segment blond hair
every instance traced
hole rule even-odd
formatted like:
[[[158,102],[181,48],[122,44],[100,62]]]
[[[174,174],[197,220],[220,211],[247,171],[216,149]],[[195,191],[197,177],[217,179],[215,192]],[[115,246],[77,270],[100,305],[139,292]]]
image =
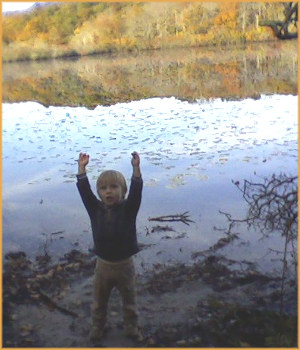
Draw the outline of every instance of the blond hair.
[[[97,185],[97,191],[99,195],[99,187],[104,184],[107,184],[116,183],[120,185],[122,189],[122,194],[124,198],[127,191],[127,187],[125,178],[121,172],[114,170],[108,170],[103,172],[102,172],[99,177],[98,176],[96,187]]]

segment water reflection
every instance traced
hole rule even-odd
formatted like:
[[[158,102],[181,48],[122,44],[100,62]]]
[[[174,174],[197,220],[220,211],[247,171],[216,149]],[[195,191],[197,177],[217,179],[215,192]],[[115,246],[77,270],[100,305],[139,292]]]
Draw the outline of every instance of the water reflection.
[[[112,56],[108,55],[87,57],[71,60],[55,60],[35,62],[9,63],[3,63],[3,74],[2,93],[4,102],[27,101],[37,101],[45,105],[70,106],[85,106],[93,109],[98,105],[109,105],[115,103],[159,96],[174,96],[181,99],[192,101],[201,98],[205,99],[219,97],[236,99],[247,97],[257,97],[263,94],[271,94],[275,92],[283,94],[297,94],[297,41],[291,41],[285,42],[275,41],[268,44],[254,44],[239,48],[215,48],[179,49],[141,52],[137,54]]]
[[[137,258],[144,260],[144,265],[181,259],[189,262],[192,252],[206,249],[218,240],[222,233],[214,230],[214,226],[224,227],[224,218],[218,213],[219,209],[234,213],[237,217],[243,214],[245,206],[240,195],[230,181],[252,177],[254,171],[261,176],[279,172],[297,172],[297,96],[263,96],[260,100],[247,99],[240,101],[199,101],[195,103],[184,102],[174,98],[156,98],[115,105],[109,107],[99,106],[92,111],[85,108],[57,107],[45,108],[38,103],[3,104],[3,213],[3,251],[22,249],[35,256],[48,244],[49,254],[58,256],[73,247],[85,250],[92,245],[89,219],[83,207],[75,186],[76,160],[80,151],[91,153],[89,175],[94,190],[96,177],[103,169],[115,168],[124,173],[128,180],[131,176],[130,153],[137,149],[141,155],[143,176],[145,183],[142,205],[138,218],[139,242],[152,245],[151,249],[144,249]],[[189,226],[179,223],[174,225],[173,239],[166,239],[159,233],[147,234],[152,229],[148,217],[180,213],[188,211],[194,223]],[[244,254],[241,248],[233,254]],[[183,233],[183,239],[174,239]],[[280,242],[271,242],[276,246],[280,246]],[[52,236],[56,231],[62,234]]]

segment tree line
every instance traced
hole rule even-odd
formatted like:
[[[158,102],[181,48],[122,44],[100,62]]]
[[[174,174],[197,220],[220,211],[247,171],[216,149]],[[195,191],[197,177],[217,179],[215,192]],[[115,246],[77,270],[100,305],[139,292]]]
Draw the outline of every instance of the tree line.
[[[283,20],[284,3],[278,2],[224,2],[130,2],[119,3],[105,2],[58,2],[41,5],[30,12],[18,14],[4,15],[2,21],[3,60],[8,61],[24,59],[36,59],[54,57],[78,55],[85,55],[123,50],[137,50],[182,47],[197,47],[201,46],[237,44],[256,41],[269,40],[275,36],[270,28],[260,26],[259,22],[263,20]]]

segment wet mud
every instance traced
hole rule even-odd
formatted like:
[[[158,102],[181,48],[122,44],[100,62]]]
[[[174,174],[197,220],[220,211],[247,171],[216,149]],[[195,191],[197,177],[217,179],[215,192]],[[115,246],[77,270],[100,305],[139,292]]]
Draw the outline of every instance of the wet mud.
[[[4,320],[3,347],[200,347],[297,347],[297,290],[295,281],[291,280],[286,284],[283,299],[280,290],[281,282],[280,278],[258,272],[250,262],[229,260],[221,255],[203,253],[199,260],[200,252],[189,265],[181,263],[170,265],[156,264],[154,268],[137,276],[137,288],[141,330],[144,338],[140,344],[124,336],[120,297],[117,291],[113,290],[109,304],[107,329],[103,340],[98,344],[90,343],[88,337],[90,326],[90,308],[92,297],[92,285],[95,257],[92,252],[84,253],[74,249],[62,257],[59,263],[51,264],[49,257],[41,256],[32,261],[22,251],[5,255],[3,282],[3,314]],[[283,312],[280,313],[280,303],[283,302]]]

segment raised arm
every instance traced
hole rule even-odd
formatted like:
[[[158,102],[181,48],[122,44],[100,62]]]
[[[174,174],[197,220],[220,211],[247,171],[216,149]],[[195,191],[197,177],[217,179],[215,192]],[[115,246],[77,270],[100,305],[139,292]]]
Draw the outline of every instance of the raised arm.
[[[99,201],[92,191],[87,177],[86,174],[86,167],[89,162],[89,155],[85,153],[81,153],[79,154],[78,163],[77,186],[78,189],[83,202],[89,215],[92,216],[95,214],[97,206],[99,202]]]
[[[133,169],[133,175],[131,179],[131,183],[128,196],[127,199],[128,207],[129,205],[131,211],[136,215],[139,209],[141,202],[142,194],[143,182],[140,167],[140,157],[138,153],[133,151],[132,156],[131,162]]]
[[[132,159],[131,161],[133,169],[133,175],[136,177],[141,177],[140,164],[140,157],[138,153],[137,152],[133,152],[132,155]]]

